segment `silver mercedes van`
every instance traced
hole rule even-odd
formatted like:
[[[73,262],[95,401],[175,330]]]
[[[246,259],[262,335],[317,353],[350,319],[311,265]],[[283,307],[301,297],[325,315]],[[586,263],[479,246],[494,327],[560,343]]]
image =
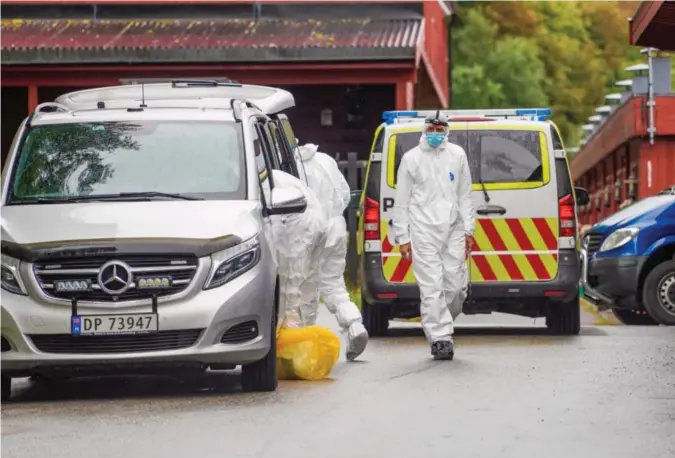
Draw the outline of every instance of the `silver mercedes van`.
[[[296,140],[283,111],[295,105],[291,93],[276,88],[209,81],[175,81],[164,83],[127,85],[74,92],[37,107],[18,130],[2,173],[1,287],[2,399],[11,396],[11,378],[24,376],[67,377],[84,374],[153,372],[178,369],[180,374],[193,370],[242,368],[242,388],[248,391],[271,391],[277,388],[275,345],[278,289],[277,274],[265,230],[272,222],[270,216],[303,212],[307,204],[301,193],[274,183],[271,170],[278,169],[298,174],[292,153]]]

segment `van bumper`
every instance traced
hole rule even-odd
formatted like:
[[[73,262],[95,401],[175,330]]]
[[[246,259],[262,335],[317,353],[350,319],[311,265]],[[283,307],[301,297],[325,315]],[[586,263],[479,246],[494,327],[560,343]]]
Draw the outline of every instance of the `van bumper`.
[[[602,258],[593,257],[589,259],[586,253],[582,248],[582,280],[586,296],[602,308],[613,308],[622,299],[633,298],[638,295],[639,275],[647,258],[642,256],[626,256]]]
[[[463,313],[470,314],[498,312],[517,313],[522,307],[537,311],[538,316],[544,316],[544,306],[552,302],[562,303],[572,301],[578,294],[581,271],[579,256],[575,250],[560,250],[558,272],[554,280],[542,282],[503,282],[475,283],[470,286],[469,295],[463,309]],[[387,282],[384,278],[382,271],[381,257],[379,253],[364,253],[361,283],[363,297],[369,304],[382,307],[391,306],[391,318],[410,318],[419,316],[420,291],[416,284],[400,284]],[[533,314],[528,312],[528,316]]]

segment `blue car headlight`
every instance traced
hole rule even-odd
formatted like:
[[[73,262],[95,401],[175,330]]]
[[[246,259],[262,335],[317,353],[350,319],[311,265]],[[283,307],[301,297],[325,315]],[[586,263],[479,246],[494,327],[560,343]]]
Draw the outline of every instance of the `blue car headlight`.
[[[623,228],[615,231],[606,238],[599,249],[600,252],[604,252],[618,248],[628,243],[635,238],[639,231],[639,228]]]
[[[2,253],[1,258],[0,285],[2,289],[8,292],[21,295],[27,295],[26,290],[20,275],[19,269],[20,261]]]
[[[260,260],[261,255],[260,242],[258,236],[256,236],[242,243],[211,255],[212,261],[212,265],[210,273],[204,285],[204,289],[209,289],[221,286],[245,273],[255,266]]]

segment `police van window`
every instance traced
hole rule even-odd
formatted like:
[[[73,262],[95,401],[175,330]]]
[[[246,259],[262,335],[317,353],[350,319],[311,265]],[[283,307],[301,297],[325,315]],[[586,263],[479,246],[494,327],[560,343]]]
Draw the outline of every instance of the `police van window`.
[[[470,154],[480,158],[479,174],[472,176],[474,182],[481,180],[485,183],[499,183],[534,182],[543,181],[542,155],[539,131],[513,130],[482,130],[470,132],[469,141]]]
[[[552,142],[554,150],[562,150],[563,146],[562,141],[556,130],[552,125],[550,128],[551,132]]]
[[[419,145],[421,136],[421,132],[415,131],[417,132],[408,132],[396,134],[395,162],[394,169],[394,181],[396,178],[402,157],[406,152]],[[448,137],[449,142],[460,146],[467,152],[467,134],[465,130],[450,130]],[[478,167],[479,161],[467,153],[470,165],[472,177],[474,176]]]
[[[376,136],[373,147],[373,153],[381,153],[383,152],[384,142],[384,135],[385,129],[380,127],[377,131]]]

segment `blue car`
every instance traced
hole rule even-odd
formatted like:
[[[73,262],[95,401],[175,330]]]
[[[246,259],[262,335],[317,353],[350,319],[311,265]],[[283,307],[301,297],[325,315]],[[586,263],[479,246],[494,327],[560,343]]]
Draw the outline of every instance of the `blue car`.
[[[666,193],[641,200],[594,225],[584,237],[581,253],[582,261],[582,281],[585,297],[602,309],[611,309],[624,324],[650,324],[675,325],[675,195]]]

